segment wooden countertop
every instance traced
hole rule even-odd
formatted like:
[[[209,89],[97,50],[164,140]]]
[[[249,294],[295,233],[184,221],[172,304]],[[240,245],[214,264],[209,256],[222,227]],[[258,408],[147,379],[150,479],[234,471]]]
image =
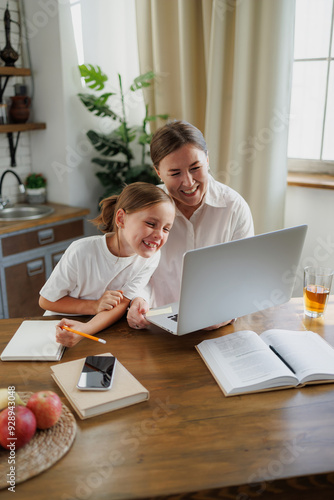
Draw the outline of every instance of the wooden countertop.
[[[60,204],[52,203],[47,203],[45,204],[54,208],[54,212],[47,216],[39,219],[29,220],[12,221],[4,222],[0,222],[0,236],[9,233],[40,226],[48,224],[52,224],[56,222],[74,218],[81,217],[90,213],[89,209],[86,208],[74,207]]]

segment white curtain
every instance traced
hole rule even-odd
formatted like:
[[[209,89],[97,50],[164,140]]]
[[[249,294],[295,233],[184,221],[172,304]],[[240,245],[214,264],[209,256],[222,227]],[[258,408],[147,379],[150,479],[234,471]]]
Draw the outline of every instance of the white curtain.
[[[158,81],[154,91],[146,95],[151,112],[169,114],[171,118],[188,120],[203,131],[209,147],[210,167],[215,177],[240,192],[250,204],[254,219],[256,232],[261,233],[283,227],[287,166],[287,142],[292,73],[295,0],[136,0],[137,26],[140,66],[141,72],[153,70],[158,74]]]

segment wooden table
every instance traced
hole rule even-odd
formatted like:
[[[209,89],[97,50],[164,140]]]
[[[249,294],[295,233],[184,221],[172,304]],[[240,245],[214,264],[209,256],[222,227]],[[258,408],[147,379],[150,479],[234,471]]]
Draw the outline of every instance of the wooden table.
[[[212,338],[246,328],[260,332],[274,327],[298,330],[309,329],[316,331],[334,346],[334,297],[331,297],[325,320],[304,320],[301,299],[293,299],[287,304],[238,319],[233,325],[211,332],[199,332],[179,337],[158,330],[138,331],[130,329],[125,320],[99,335],[107,340],[106,346],[84,339],[75,347],[65,352],[61,362],[105,352],[112,352],[150,392],[150,401],[82,421],[77,418],[78,430],[73,446],[67,454],[49,470],[16,486],[16,498],[59,500],[82,499],[179,498],[248,500],[253,498],[281,500],[300,499],[332,500],[334,491],[334,384],[329,384],[225,398],[194,347],[205,338]],[[50,389],[58,393],[64,403],[70,406],[50,375],[49,362],[0,362],[1,386],[15,385],[17,391],[34,391]],[[2,350],[20,323],[19,318],[0,321],[1,333],[0,346]],[[10,497],[10,492],[2,490],[2,498]]]

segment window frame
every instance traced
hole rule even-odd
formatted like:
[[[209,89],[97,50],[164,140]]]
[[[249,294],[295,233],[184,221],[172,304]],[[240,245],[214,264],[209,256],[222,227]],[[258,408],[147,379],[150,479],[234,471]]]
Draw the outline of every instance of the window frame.
[[[334,160],[322,160],[327,110],[329,86],[331,63],[333,63],[332,70],[334,72],[334,52],[331,56],[334,32],[334,0],[332,0],[332,9],[330,33],[329,42],[328,53],[327,57],[311,58],[304,58],[294,59],[293,66],[297,63],[302,62],[320,61],[327,62],[327,70],[325,94],[324,109],[322,128],[320,154],[320,159],[309,159],[292,157],[288,157],[288,172],[302,172],[334,175]]]

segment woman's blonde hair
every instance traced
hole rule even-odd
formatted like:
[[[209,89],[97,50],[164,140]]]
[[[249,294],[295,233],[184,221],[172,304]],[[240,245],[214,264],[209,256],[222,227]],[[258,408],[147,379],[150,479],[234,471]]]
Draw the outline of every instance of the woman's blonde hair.
[[[174,206],[174,200],[160,188],[153,184],[142,182],[135,182],[124,187],[121,193],[104,199],[100,202],[101,212],[95,219],[90,221],[104,233],[113,232],[117,233],[117,227],[115,221],[115,216],[119,209],[123,209],[125,213],[130,214],[147,208],[163,202],[169,202]]]

